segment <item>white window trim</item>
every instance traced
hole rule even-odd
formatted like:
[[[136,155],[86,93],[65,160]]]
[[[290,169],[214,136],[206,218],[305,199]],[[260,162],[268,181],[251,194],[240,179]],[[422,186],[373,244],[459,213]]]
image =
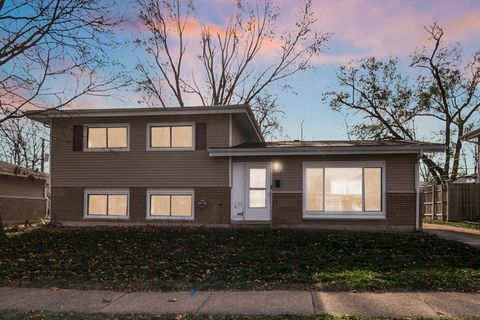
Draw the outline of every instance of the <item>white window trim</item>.
[[[195,142],[196,133],[195,122],[166,122],[162,123],[147,123],[146,128],[146,135],[147,139],[146,144],[146,151],[162,151],[166,152],[173,151],[195,151],[195,147],[196,141]],[[151,147],[151,127],[174,127],[176,126],[192,126],[192,147]]]
[[[303,218],[306,219],[386,219],[386,161],[308,161],[303,163],[302,173],[303,181],[302,204]],[[344,211],[306,211],[306,168],[371,168],[369,167],[382,168],[382,175],[381,179],[382,183],[382,189],[381,193],[382,199],[381,201],[382,211],[360,211],[356,212]],[[362,190],[362,202],[365,202],[364,193]],[[324,197],[325,195],[325,189],[324,191]]]
[[[195,214],[195,196],[194,189],[147,189],[146,200],[146,220],[194,220]],[[191,216],[150,216],[150,208],[151,204],[150,203],[151,195],[192,195],[192,206],[191,210],[192,214]]]
[[[83,152],[101,152],[116,151],[125,152],[130,151],[130,123],[111,123],[107,124],[83,124]],[[125,148],[88,148],[88,128],[118,128],[121,127],[127,127],[127,135],[126,139],[127,145]]]
[[[129,189],[84,189],[84,214],[83,219],[99,219],[120,220],[129,220],[130,206],[130,194]],[[88,215],[88,196],[92,194],[95,195],[127,195],[127,216],[100,215]]]

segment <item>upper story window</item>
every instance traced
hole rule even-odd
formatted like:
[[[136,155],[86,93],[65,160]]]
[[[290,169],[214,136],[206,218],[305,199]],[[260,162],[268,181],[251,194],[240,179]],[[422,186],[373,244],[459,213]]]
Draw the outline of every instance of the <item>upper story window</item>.
[[[108,125],[86,125],[85,128],[86,142],[86,146],[85,150],[90,151],[118,150],[123,151],[127,151],[129,148],[129,140],[128,136],[129,126],[126,124],[110,124]]]
[[[147,124],[147,150],[194,150],[194,123],[176,123],[174,124]]]

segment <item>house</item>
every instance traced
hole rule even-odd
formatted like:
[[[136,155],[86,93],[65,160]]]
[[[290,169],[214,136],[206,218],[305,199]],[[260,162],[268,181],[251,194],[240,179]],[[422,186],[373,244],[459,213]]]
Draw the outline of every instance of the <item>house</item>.
[[[444,152],[444,145],[419,142],[393,141],[308,141],[265,142],[249,106],[228,106],[165,108],[63,110],[29,114],[30,118],[51,126],[51,155],[52,219],[65,225],[129,224],[218,225],[266,224],[278,227],[293,226],[331,228],[388,230],[414,230],[420,228],[418,205],[418,161],[423,152]]]
[[[0,215],[4,223],[14,223],[35,222],[39,219],[46,217],[48,205],[47,193],[46,188],[47,188],[48,176],[47,174],[5,162],[0,161]]]
[[[477,183],[477,173],[475,173],[473,174],[467,175],[459,177],[449,183],[458,184],[473,184]]]
[[[474,178],[475,182],[473,183],[480,183],[480,128],[459,137],[459,140],[467,141],[472,142],[477,144],[476,151],[477,152],[476,159],[476,177]]]

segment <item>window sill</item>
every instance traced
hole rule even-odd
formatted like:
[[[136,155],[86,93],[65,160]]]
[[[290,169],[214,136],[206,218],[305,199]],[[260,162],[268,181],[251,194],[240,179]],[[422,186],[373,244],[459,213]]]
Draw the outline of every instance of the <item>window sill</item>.
[[[303,219],[308,220],[320,220],[324,219],[345,220],[385,220],[387,216],[383,213],[353,213],[348,212],[344,213],[303,213]]]
[[[175,152],[182,151],[180,152],[192,151],[196,151],[195,148],[147,148],[146,151],[150,152],[154,152],[158,151],[163,152]]]
[[[128,152],[131,150],[128,148],[85,148],[84,147],[83,152]]]
[[[129,216],[115,216],[99,215],[97,216],[89,215],[82,218],[85,220],[120,220],[125,221],[129,220]]]
[[[168,220],[181,221],[193,221],[194,219],[194,217],[193,216],[187,217],[181,217],[163,216],[159,216],[151,217],[153,216],[149,216],[145,219],[148,221]]]

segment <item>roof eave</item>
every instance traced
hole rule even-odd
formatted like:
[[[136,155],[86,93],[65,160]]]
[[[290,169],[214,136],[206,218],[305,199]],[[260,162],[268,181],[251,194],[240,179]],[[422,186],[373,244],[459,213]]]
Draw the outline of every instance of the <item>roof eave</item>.
[[[480,128],[465,134],[459,137],[459,140],[467,141],[472,139],[479,138],[480,138]]]
[[[132,108],[110,109],[84,109],[60,110],[34,111],[26,112],[26,117],[41,123],[50,125],[53,118],[91,117],[106,117],[154,115],[181,115],[210,114],[218,113],[231,114],[236,114],[245,113],[249,120],[256,135],[261,142],[265,142],[265,141],[260,128],[251,109],[248,105],[234,105],[230,106],[219,106],[171,108],[158,108],[158,110],[152,110],[152,108],[148,108],[136,109]]]
[[[272,155],[337,155],[341,154],[345,155],[352,154],[417,154],[421,152],[430,153],[444,152],[446,148],[443,146],[437,146],[433,146],[397,147],[391,147],[387,148],[383,147],[358,147],[354,148],[350,147],[340,147],[298,148],[242,148],[234,149],[230,148],[220,149],[208,149],[209,155],[211,157],[238,156],[249,156]]]

